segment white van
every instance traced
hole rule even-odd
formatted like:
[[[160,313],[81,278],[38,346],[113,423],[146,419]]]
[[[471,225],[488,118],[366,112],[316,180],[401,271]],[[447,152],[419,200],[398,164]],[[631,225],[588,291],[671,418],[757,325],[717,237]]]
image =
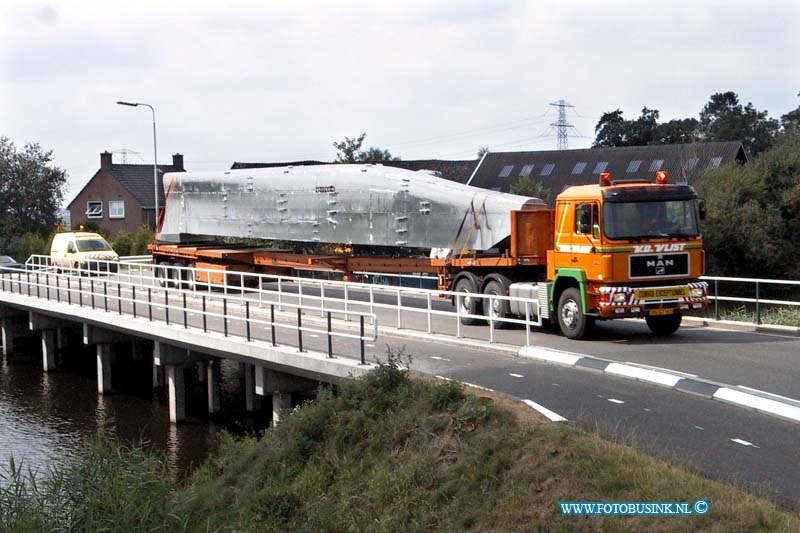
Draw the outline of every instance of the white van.
[[[56,267],[65,268],[73,268],[88,272],[98,272],[102,271],[117,272],[117,265],[113,263],[107,263],[104,261],[118,261],[119,257],[108,242],[100,234],[80,231],[58,233],[54,236],[50,252],[51,263]]]

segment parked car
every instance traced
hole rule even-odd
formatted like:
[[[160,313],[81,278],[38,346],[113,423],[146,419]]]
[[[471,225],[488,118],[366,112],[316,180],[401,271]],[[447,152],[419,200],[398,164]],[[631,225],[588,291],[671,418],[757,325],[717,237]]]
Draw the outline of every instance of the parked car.
[[[16,261],[13,257],[5,255],[1,255],[0,258],[0,270],[4,271],[15,270],[25,270],[25,265]]]

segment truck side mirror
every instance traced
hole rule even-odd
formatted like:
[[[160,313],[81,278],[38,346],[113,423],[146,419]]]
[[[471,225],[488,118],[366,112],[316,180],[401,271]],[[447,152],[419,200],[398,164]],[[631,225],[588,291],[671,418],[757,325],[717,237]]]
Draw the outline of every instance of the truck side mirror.
[[[592,227],[592,234],[594,238],[599,239],[600,237],[600,229],[599,224],[595,223]]]
[[[706,216],[706,207],[704,199],[698,199],[698,211],[699,219],[701,220],[705,220]]]

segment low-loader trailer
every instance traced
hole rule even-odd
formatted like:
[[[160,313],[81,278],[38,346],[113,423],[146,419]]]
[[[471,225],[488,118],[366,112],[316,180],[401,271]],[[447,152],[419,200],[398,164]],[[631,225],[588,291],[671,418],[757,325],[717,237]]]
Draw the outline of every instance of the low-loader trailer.
[[[461,307],[462,323],[472,324],[480,320],[463,315],[525,316],[525,306],[512,300],[475,298],[475,294],[512,296],[536,299],[540,305],[527,309],[547,321],[557,322],[567,338],[584,339],[598,319],[643,318],[653,333],[665,336],[677,330],[684,315],[701,314],[708,306],[708,284],[698,279],[704,274],[705,259],[698,225],[704,209],[692,186],[668,183],[666,171],[656,172],[656,181],[614,182],[608,173],[599,174],[599,184],[568,187],[556,197],[554,210],[540,200],[475,188],[444,180],[426,171],[413,172],[379,165],[327,165],[226,171],[222,173],[177,173],[165,175],[166,202],[155,241],[151,246],[154,264],[203,268],[180,282],[192,287],[197,283],[222,283],[240,271],[293,276],[300,270],[340,271],[349,280],[357,272],[396,274],[435,273],[439,290],[464,294],[451,300]],[[350,253],[310,254],[229,243],[233,239],[279,240],[283,246],[306,242],[339,244]],[[402,258],[388,252],[400,249],[409,252]],[[156,276],[164,276],[164,270],[155,268]]]

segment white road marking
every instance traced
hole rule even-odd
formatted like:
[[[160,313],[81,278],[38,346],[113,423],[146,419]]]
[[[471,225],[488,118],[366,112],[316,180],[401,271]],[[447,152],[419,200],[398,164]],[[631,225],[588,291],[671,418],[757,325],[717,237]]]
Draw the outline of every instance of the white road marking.
[[[309,334],[311,338],[312,337],[315,338],[319,338],[319,335],[313,334]]]
[[[624,401],[612,398],[609,398],[608,401],[617,404],[622,404],[626,403]]]
[[[699,430],[704,430],[704,428],[700,426],[695,425],[694,428],[698,429]]]
[[[509,376],[517,378],[523,378],[526,376],[519,374],[513,373],[509,373]]]
[[[373,344],[366,344],[367,347],[373,347],[373,348],[377,345]]]
[[[757,448],[759,448],[760,447],[750,442],[737,438],[729,438],[731,441],[741,445],[746,446]]]
[[[525,399],[523,402],[537,411],[553,422],[557,422],[566,421],[567,419],[531,400]]]
[[[569,365],[575,365],[578,360],[585,356],[565,352],[534,347],[527,346],[521,348],[518,353],[518,356],[539,360]]]
[[[676,376],[662,372],[616,363],[611,363],[606,368],[604,372],[632,378],[653,383],[674,387],[682,378],[678,376]]]
[[[449,362],[451,360],[449,359],[437,356],[431,356],[432,359],[436,360],[447,361]]]
[[[643,410],[647,412],[651,412],[652,410],[648,408],[643,408]]]
[[[560,387],[560,385],[556,383],[552,383],[553,386]]]
[[[795,421],[800,421],[800,407],[795,406],[747,393],[724,387],[720,387],[714,394],[712,398],[748,407]]]
[[[489,388],[475,384],[474,384],[467,382],[461,382],[465,385],[469,387],[487,391],[491,392],[495,392],[494,389]]]

